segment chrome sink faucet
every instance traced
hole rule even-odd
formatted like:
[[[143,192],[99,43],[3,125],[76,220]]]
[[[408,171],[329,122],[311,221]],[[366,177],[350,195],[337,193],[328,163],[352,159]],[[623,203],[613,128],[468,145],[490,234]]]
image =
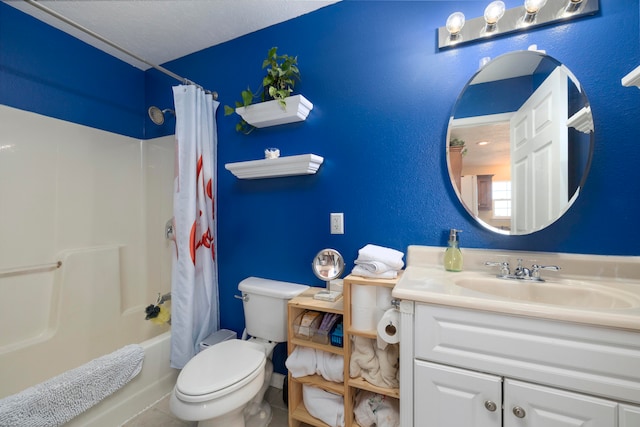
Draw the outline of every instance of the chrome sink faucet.
[[[531,269],[522,266],[522,259],[518,259],[518,264],[512,275],[509,264],[508,262],[495,262],[489,261],[485,262],[485,266],[496,266],[500,267],[500,272],[496,277],[503,279],[527,280],[543,282],[545,280],[540,277],[540,270],[546,270],[559,271],[560,267],[553,265],[546,266],[535,264],[532,265]]]

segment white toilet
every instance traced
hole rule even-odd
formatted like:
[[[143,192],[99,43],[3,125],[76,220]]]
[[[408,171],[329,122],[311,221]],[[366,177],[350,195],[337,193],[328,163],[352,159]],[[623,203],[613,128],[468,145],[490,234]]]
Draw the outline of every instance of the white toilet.
[[[251,338],[247,340],[232,339],[218,343],[200,352],[188,362],[179,375],[170,399],[170,408],[173,414],[184,420],[197,421],[199,426],[243,427],[253,425],[267,425],[271,417],[271,411],[267,402],[263,402],[263,395],[269,385],[272,370],[271,355],[276,344],[287,341],[287,301],[309,288],[309,286],[253,277],[241,281],[238,287],[242,294],[246,331]]]

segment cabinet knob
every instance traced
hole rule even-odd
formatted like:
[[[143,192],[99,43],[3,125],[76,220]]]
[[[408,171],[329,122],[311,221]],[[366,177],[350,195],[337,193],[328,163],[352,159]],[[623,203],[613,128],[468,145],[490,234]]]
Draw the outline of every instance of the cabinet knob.
[[[485,408],[489,411],[492,412],[496,411],[497,407],[497,405],[492,401],[488,400],[484,402],[484,404]]]
[[[525,410],[522,408],[518,406],[514,406],[516,407],[513,407],[513,413],[516,417],[520,418],[524,418],[526,414]]]

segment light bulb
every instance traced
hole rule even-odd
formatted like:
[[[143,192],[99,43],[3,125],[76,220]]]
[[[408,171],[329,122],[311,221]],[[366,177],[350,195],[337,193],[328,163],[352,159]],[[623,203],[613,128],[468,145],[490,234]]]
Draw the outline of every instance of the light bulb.
[[[453,36],[457,35],[462,29],[465,23],[465,15],[461,12],[453,12],[447,19],[446,24],[446,28],[449,33]]]
[[[524,5],[525,8],[527,13],[535,14],[536,13],[546,4],[547,0],[525,0]]]
[[[584,0],[569,0],[565,9],[565,13],[575,13],[580,7],[583,1]]]
[[[492,1],[486,8],[484,12],[484,17],[486,22],[488,26],[492,26],[496,24],[500,18],[504,15],[505,9],[505,5],[503,1]]]

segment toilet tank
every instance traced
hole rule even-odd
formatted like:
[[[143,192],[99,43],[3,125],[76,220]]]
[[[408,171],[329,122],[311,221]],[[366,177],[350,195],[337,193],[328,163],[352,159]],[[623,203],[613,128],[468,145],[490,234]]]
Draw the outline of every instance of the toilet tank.
[[[287,302],[310,287],[305,285],[253,277],[249,277],[239,283],[238,288],[242,293],[244,314],[247,333],[254,337],[276,342],[287,342]]]

